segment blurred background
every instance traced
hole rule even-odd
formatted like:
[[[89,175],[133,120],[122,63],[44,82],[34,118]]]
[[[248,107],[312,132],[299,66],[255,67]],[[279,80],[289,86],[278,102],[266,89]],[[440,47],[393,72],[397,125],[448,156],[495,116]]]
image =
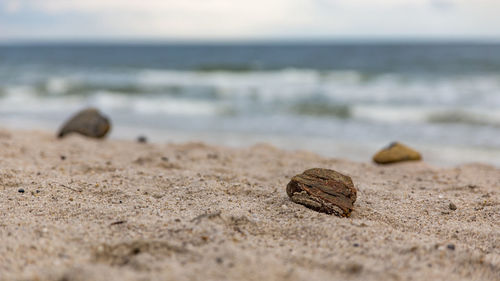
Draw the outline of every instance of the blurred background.
[[[447,165],[469,162],[484,162],[500,166],[500,2],[493,0],[273,0],[138,1],[116,0],[1,0],[0,5],[0,126],[21,129],[57,130],[64,120],[81,108],[96,106],[112,119],[112,139],[133,139],[143,134],[152,142],[201,141],[218,145],[245,146],[265,141],[286,149],[310,150],[325,156],[369,161],[374,152],[392,141],[402,141],[422,152],[426,160],[434,164]]]

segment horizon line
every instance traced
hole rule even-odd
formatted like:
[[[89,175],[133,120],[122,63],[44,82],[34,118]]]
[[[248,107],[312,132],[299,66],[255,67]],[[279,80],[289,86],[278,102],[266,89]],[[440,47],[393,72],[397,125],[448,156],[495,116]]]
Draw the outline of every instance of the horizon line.
[[[338,38],[254,38],[216,39],[198,38],[192,39],[170,38],[161,39],[159,38],[121,38],[107,39],[99,38],[77,39],[62,38],[40,39],[10,39],[4,40],[0,39],[0,46],[17,45],[114,45],[182,45],[186,44],[195,45],[231,45],[254,44],[296,44],[300,45],[319,44],[500,44],[500,38],[471,37],[455,38],[415,37],[340,37]]]

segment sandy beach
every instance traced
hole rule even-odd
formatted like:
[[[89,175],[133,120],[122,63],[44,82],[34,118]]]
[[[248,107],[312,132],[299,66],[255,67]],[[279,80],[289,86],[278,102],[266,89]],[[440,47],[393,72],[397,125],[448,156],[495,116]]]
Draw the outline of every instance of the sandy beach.
[[[209,146],[202,143],[151,144],[114,140],[97,141],[75,135],[59,140],[50,132],[4,130],[0,131],[0,280],[314,280],[500,280],[500,168],[478,163],[448,168],[433,167],[424,161],[380,166],[370,162],[362,163],[324,157],[305,151],[285,151],[266,144],[243,148]],[[313,167],[333,169],[351,177],[358,192],[351,218],[343,218],[316,212],[290,201],[285,192],[286,185],[293,176]]]

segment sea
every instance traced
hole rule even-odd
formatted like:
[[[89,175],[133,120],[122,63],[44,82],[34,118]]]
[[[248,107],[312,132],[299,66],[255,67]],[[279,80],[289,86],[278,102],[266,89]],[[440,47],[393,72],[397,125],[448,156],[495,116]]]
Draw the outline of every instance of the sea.
[[[244,147],[266,142],[283,149],[312,151],[323,156],[368,162],[376,151],[394,141],[400,141],[422,152],[425,161],[443,167],[479,162],[500,166],[500,43],[395,43],[341,43],[269,42],[237,43],[48,43],[5,44],[0,46],[0,127],[20,129],[56,131],[66,119],[84,107],[97,107],[112,120],[113,127],[110,138],[135,140],[140,135],[146,136],[149,142],[164,143],[193,141],[236,147]]]

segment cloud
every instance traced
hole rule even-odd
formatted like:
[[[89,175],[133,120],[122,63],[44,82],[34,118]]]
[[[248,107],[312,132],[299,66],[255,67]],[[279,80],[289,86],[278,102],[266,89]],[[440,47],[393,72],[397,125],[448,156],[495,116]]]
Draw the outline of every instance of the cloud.
[[[5,1],[2,8],[8,13],[14,13],[21,9],[21,1],[17,0],[5,0]]]
[[[187,39],[294,38],[383,37],[421,37],[500,36],[500,20],[495,11],[500,10],[500,2],[495,0],[298,0],[90,0],[2,0],[4,12],[17,15],[17,19],[0,15],[0,27],[8,26],[16,30],[16,34],[0,35],[5,38],[24,37],[49,38],[89,38],[93,37],[120,38],[144,38],[161,39],[176,38]]]
[[[456,7],[456,3],[452,1],[448,0],[431,0],[430,2],[431,6],[439,10],[443,10],[444,11],[452,9]]]

